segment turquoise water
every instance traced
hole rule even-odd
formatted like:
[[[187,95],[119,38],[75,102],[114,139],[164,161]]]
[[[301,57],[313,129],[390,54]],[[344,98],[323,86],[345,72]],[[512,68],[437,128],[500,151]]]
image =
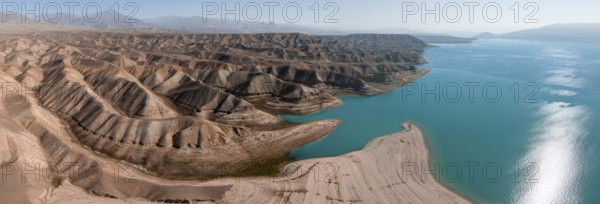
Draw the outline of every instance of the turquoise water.
[[[376,97],[339,96],[344,102],[344,106],[308,115],[281,115],[290,122],[302,122],[324,119],[341,119],[341,125],[327,137],[294,150],[289,155],[294,159],[302,159],[334,156],[360,149],[370,140],[376,137],[400,131],[402,122],[413,122],[423,129],[431,154],[430,164],[442,183],[478,203],[599,203],[600,173],[600,128],[598,124],[600,97],[600,47],[587,44],[515,40],[480,40],[470,44],[445,44],[427,51],[425,55],[430,63],[423,66],[433,71],[409,86]]]

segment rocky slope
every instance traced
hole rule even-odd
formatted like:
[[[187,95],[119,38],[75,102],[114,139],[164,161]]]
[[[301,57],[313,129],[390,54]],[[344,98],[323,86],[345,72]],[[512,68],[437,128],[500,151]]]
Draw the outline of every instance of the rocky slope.
[[[310,36],[297,33],[273,34],[195,34],[92,32],[47,32],[0,36],[0,78],[3,104],[0,108],[1,122],[0,129],[5,132],[0,149],[3,155],[17,155],[3,158],[0,165],[12,167],[23,165],[28,167],[39,165],[49,167],[43,183],[49,185],[64,181],[97,195],[124,198],[136,197],[148,200],[160,200],[167,196],[152,197],[151,193],[135,185],[116,183],[105,176],[98,178],[93,175],[98,172],[120,178],[110,167],[116,163],[134,167],[145,176],[139,181],[159,189],[170,189],[172,198],[187,195],[196,188],[164,186],[159,178],[202,180],[245,172],[282,157],[290,150],[326,135],[337,125],[339,121],[320,121],[304,124],[286,124],[271,113],[278,112],[306,113],[336,106],[341,103],[333,94],[341,92],[369,95],[381,93],[390,88],[407,83],[428,72],[413,66],[425,62],[420,53],[427,45],[414,37],[397,35]],[[27,191],[34,194],[52,195],[42,185]],[[24,159],[18,155],[29,155],[28,150],[34,155]],[[229,189],[221,185],[219,192]]]

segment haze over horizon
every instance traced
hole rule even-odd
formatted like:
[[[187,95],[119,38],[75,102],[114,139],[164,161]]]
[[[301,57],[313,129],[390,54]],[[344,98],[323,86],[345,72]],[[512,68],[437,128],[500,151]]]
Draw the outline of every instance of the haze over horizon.
[[[134,2],[126,0],[100,1],[82,1],[73,8],[64,6],[66,0],[52,1],[61,6],[60,10],[53,8],[45,8],[48,2],[20,1],[3,2],[2,11],[5,12],[14,10],[9,4],[22,6],[24,2],[27,8],[17,8],[21,11],[35,9],[35,3],[40,3],[40,10],[50,13],[58,11],[63,12],[72,11],[76,15],[95,12],[97,6],[85,7],[89,4],[99,5],[101,10],[105,11],[119,7],[121,13],[140,19],[151,19],[170,16],[179,16],[183,17],[198,16],[220,19],[223,15],[230,23],[237,17],[241,23],[272,22],[279,24],[300,25],[316,28],[355,32],[397,33],[401,32],[444,33],[466,36],[483,32],[504,33],[525,29],[535,28],[558,23],[589,23],[600,18],[600,14],[594,10],[600,6],[600,2],[588,2],[581,0],[571,1],[569,7],[562,6],[560,1],[554,0],[532,3],[525,1],[489,1],[485,2],[453,1],[446,0],[440,1],[399,1],[387,0],[366,4],[357,0],[342,1],[338,0],[288,1],[270,1],[266,0],[246,1],[226,1],[220,0],[204,1],[182,0],[167,3],[163,1],[151,0],[140,2]],[[226,10],[234,10],[238,2],[238,16]],[[297,8],[302,12],[298,16]],[[436,4],[440,4],[436,12]]]

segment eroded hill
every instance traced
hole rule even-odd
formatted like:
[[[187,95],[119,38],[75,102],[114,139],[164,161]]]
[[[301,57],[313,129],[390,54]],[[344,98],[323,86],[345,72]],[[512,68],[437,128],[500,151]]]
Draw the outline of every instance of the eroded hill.
[[[113,160],[137,166],[150,175],[173,179],[206,179],[238,173],[281,157],[292,149],[326,135],[337,125],[339,121],[320,121],[304,124],[286,124],[273,114],[278,112],[308,113],[340,105],[341,101],[334,97],[334,93],[376,94],[412,81],[428,71],[413,67],[424,62],[421,53],[428,45],[411,36],[397,35],[310,36],[297,33],[272,34],[161,34],[105,32],[48,32],[22,35],[5,35],[0,38],[0,69],[4,103],[0,113],[10,119],[8,123],[21,125],[18,130],[34,143],[40,162],[52,165],[51,175],[58,178],[66,177],[72,183],[86,190],[105,185],[106,181],[89,179],[90,170],[105,171],[103,163]],[[110,194],[114,195],[119,189],[112,189]],[[7,141],[20,140],[11,136]],[[13,154],[20,154],[8,148]]]

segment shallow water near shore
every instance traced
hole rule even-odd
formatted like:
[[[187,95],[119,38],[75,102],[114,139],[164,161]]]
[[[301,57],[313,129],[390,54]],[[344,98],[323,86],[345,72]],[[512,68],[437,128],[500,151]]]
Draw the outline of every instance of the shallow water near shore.
[[[600,59],[600,47],[585,44],[514,40],[479,40],[469,44],[444,44],[426,51],[425,55],[430,63],[422,66],[433,69],[430,73],[410,85],[379,96],[367,97],[340,95],[345,104],[340,107],[308,115],[280,115],[286,120],[292,122],[303,122],[324,119],[341,119],[341,125],[327,137],[303,146],[291,152],[290,157],[296,160],[334,156],[361,149],[367,142],[376,137],[401,131],[401,122],[413,122],[423,130],[430,152],[430,170],[436,174],[444,185],[478,203],[600,203],[600,196],[596,192],[600,187],[600,179],[595,172],[599,172],[600,144],[600,127],[598,123],[600,97]]]

